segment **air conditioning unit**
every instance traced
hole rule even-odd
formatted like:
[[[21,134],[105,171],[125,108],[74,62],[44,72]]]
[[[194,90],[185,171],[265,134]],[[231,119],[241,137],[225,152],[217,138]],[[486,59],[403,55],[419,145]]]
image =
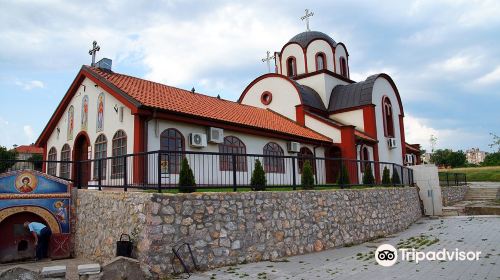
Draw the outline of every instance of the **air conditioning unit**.
[[[223,143],[224,139],[224,130],[220,128],[210,127],[208,133],[208,141],[211,143]]]
[[[395,138],[388,138],[388,145],[390,149],[394,149],[397,148],[397,139]]]
[[[190,146],[195,147],[201,148],[207,146],[207,138],[206,134],[200,133],[191,133],[189,138],[190,140]]]
[[[413,164],[413,155],[411,154],[406,154],[405,157],[405,162],[408,164]]]
[[[296,142],[288,142],[287,147],[288,148],[288,152],[293,153],[298,153],[300,150],[300,143]]]

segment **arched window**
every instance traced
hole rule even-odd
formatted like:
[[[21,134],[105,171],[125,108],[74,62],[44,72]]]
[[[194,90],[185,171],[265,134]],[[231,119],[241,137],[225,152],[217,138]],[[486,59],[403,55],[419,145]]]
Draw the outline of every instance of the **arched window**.
[[[160,150],[170,152],[180,152],[184,151],[184,138],[182,134],[178,130],[173,128],[170,128],[163,131],[160,136]],[[168,164],[168,170],[166,170],[166,173],[177,174],[180,172],[180,168],[183,155],[182,153],[166,153],[162,155],[162,161],[166,161]]]
[[[107,139],[105,135],[104,134],[100,134],[97,138],[95,142],[94,151],[94,158],[95,160],[108,157],[107,156]],[[107,160],[102,160],[100,164],[101,164],[101,179],[106,178],[107,164]],[[98,161],[94,161],[94,178],[98,178],[99,173],[98,168]]]
[[[264,169],[266,173],[283,173],[285,172],[284,163],[284,158],[281,156],[284,156],[284,152],[282,148],[277,144],[273,142],[269,142],[264,146],[263,150],[263,154],[266,156],[272,156],[270,157],[264,157]]]
[[[65,162],[61,162],[60,167],[60,177],[62,178],[69,179],[70,177],[70,163]],[[70,161],[71,159],[71,155],[70,157],[71,150],[69,145],[68,144],[64,144],[61,150],[61,161]]]
[[[124,173],[124,160],[123,156],[126,155],[127,149],[127,136],[123,130],[118,130],[114,135],[112,141],[112,157],[113,155],[112,164],[112,169],[111,174],[113,178],[118,178],[123,177]]]
[[[388,97],[384,96],[382,104],[383,108],[384,124],[384,132],[386,137],[393,137],[395,136],[394,129],[393,112],[391,103]]]
[[[340,57],[340,67],[341,75],[347,78],[348,76],[347,66],[346,59],[344,57]]]
[[[312,152],[309,148],[305,147],[302,147],[299,152],[298,155],[298,161],[299,173],[302,173],[303,166],[306,161],[309,161],[313,169],[314,174],[315,172],[315,163],[314,156]]]
[[[360,151],[360,156],[361,164],[360,162],[361,168],[361,172],[364,172],[365,169],[368,164],[370,164],[369,162],[365,162],[370,160],[369,153],[369,151],[367,147],[363,145],[362,144]]]
[[[322,70],[327,68],[326,65],[326,58],[324,53],[319,53],[317,54],[316,55],[316,69],[317,71]]]
[[[289,57],[287,60],[287,74],[289,77],[296,76],[297,74],[296,60],[295,57]]]
[[[246,148],[243,142],[239,138],[232,136],[228,136],[224,138],[224,142],[219,145],[219,153],[232,154],[227,156],[223,155],[219,156],[220,171],[233,171],[233,164],[236,166],[236,171],[240,171],[247,172],[247,161],[245,156],[231,156],[237,154],[246,154]],[[235,159],[235,162],[233,163],[233,158]]]
[[[57,163],[55,162],[48,162],[47,167],[47,172],[49,175],[56,176],[57,168]],[[51,147],[48,153],[47,161],[56,161],[57,159],[57,151],[55,147]]]

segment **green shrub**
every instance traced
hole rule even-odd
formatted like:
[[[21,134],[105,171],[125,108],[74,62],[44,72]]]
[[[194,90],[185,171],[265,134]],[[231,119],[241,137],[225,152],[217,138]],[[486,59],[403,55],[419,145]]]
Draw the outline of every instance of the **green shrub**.
[[[387,167],[384,167],[382,181],[382,185],[389,185],[391,184],[391,180],[390,171]]]
[[[255,191],[264,191],[267,182],[265,174],[265,172],[260,161],[261,160],[256,159],[253,172],[252,171],[251,182],[251,189]]]
[[[302,170],[301,180],[301,184],[303,188],[309,190],[314,188],[314,178],[313,169],[311,165],[309,160],[306,160],[303,165]]]
[[[350,180],[348,171],[345,165],[343,163],[339,172],[339,176],[337,180],[337,184],[341,186],[348,185],[350,184]]]
[[[364,185],[368,185],[373,186],[375,183],[375,181],[371,167],[371,164],[369,163],[367,164],[366,164],[363,177],[362,180]]]
[[[192,170],[189,165],[188,161],[186,157],[185,156],[182,160],[180,172],[179,177],[179,192],[184,193],[188,193],[195,192],[196,190],[196,184],[194,175]]]
[[[391,180],[393,185],[400,185],[401,183],[401,181],[398,173],[396,169],[393,169],[392,179]]]

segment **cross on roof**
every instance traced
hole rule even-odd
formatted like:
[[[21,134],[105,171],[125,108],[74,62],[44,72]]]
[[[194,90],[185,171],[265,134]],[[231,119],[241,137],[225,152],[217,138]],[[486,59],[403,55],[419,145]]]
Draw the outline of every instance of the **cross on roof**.
[[[309,17],[311,17],[315,14],[313,12],[309,12],[309,10],[307,9],[305,9],[305,16],[302,16],[301,19],[303,22],[305,19],[306,23],[306,30],[309,31],[310,31],[309,24]]]
[[[96,41],[93,41],[93,46],[91,50],[89,50],[89,55],[92,55],[92,62],[91,66],[94,66],[95,64],[95,60],[96,52],[100,50],[100,47],[98,46]]]
[[[267,62],[268,73],[272,72],[271,71],[270,66],[270,61],[273,59],[275,59],[275,55],[271,56],[270,55],[270,51],[267,51],[267,55],[265,59],[264,57],[262,60],[262,62]]]

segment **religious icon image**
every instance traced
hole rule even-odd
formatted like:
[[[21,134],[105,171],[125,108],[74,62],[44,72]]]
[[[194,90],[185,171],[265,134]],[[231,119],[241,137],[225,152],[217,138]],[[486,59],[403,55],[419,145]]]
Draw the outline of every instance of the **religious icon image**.
[[[85,95],[82,100],[82,104],[81,121],[81,130],[87,130],[88,124],[88,107],[89,99],[87,95]]]
[[[67,221],[67,211],[64,201],[56,201],[53,205],[56,211],[55,214],[56,218],[62,223],[66,223]]]
[[[72,106],[70,106],[68,110],[68,125],[67,136],[67,140],[71,140],[73,139],[74,123],[74,107]]]
[[[16,180],[15,181],[15,186],[18,191],[22,193],[30,193],[34,191],[36,189],[37,185],[37,179],[33,174],[26,172],[24,172],[17,176]]]
[[[97,112],[97,132],[99,132],[103,131],[104,125],[104,93],[100,93],[98,97]]]

